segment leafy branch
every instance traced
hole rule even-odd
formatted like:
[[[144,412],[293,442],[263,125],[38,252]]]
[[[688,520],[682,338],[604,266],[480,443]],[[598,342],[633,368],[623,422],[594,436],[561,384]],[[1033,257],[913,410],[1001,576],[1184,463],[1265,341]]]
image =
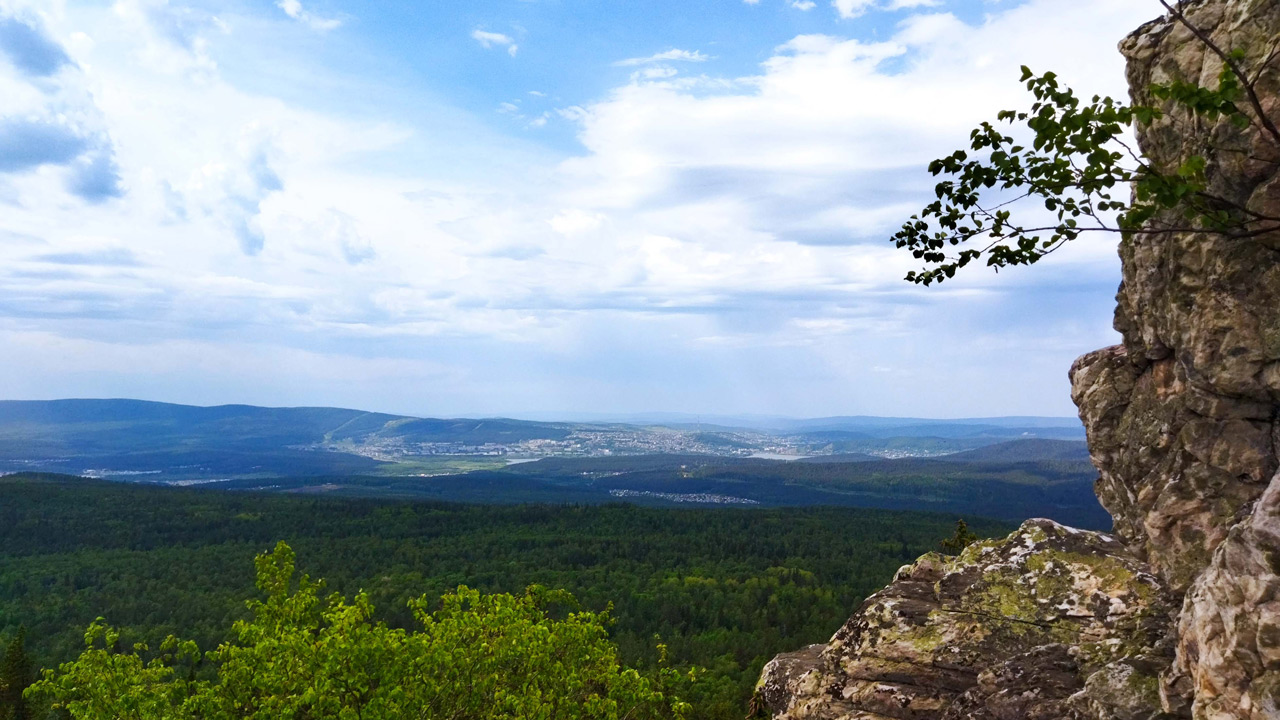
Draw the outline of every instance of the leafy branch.
[[[995,124],[985,122],[970,134],[970,147],[930,163],[930,174],[945,177],[935,187],[936,199],[904,224],[892,241],[924,262],[925,268],[908,273],[906,280],[927,286],[953,277],[957,271],[980,259],[994,269],[1034,263],[1087,232],[1140,234],[1179,231],[1215,232],[1243,238],[1280,230],[1280,217],[1267,216],[1208,191],[1206,160],[1200,153],[1189,156],[1177,168],[1157,169],[1124,141],[1129,128],[1148,126],[1166,117],[1162,108],[1144,105],[1127,106],[1109,97],[1096,96],[1084,103],[1051,72],[1038,76],[1024,65],[1021,79],[1036,100],[1028,111],[1001,111]],[[1160,0],[1177,22],[1183,23],[1224,62],[1216,90],[1180,81],[1149,87],[1151,97],[1186,109],[1195,116],[1213,120],[1224,118],[1242,130],[1255,125],[1280,146],[1280,131],[1263,110],[1255,86],[1263,68],[1252,77],[1244,70],[1242,51],[1225,51],[1186,19],[1179,8]],[[996,125],[1020,125],[1030,131],[1030,141],[1023,144]],[[1026,204],[1042,207],[1048,214],[1034,213],[1034,223],[1025,217]],[[1264,68],[1278,56],[1275,50],[1263,61]]]

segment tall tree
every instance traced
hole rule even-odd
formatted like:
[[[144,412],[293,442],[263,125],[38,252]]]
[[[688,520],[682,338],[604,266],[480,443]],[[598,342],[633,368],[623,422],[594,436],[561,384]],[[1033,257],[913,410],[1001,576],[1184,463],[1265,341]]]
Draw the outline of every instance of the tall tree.
[[[23,693],[34,680],[34,666],[25,649],[25,627],[20,627],[7,648],[3,659],[0,663],[0,720],[28,720],[29,716]]]

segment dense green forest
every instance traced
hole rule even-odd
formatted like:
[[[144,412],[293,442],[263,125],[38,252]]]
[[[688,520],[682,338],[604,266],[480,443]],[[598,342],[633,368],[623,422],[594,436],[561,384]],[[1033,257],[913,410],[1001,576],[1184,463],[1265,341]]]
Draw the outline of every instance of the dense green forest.
[[[531,583],[570,591],[586,610],[612,609],[610,635],[625,663],[650,670],[658,664],[658,639],[668,647],[673,667],[703,666],[708,672],[688,692],[696,718],[740,718],[761,665],[773,654],[827,639],[864,597],[880,588],[900,565],[933,548],[952,532],[953,516],[846,508],[802,508],[735,510],[646,508],[623,505],[463,505],[219,492],[107,483],[54,476],[19,475],[0,478],[0,641],[8,642],[25,626],[27,648],[39,666],[72,659],[81,650],[85,628],[100,615],[121,630],[123,642],[147,641],[154,647],[173,633],[210,650],[226,637],[233,622],[248,616],[244,600],[253,596],[253,558],[283,539],[295,549],[300,569],[347,596],[366,590],[379,618],[398,628],[414,626],[411,598],[438,598],[464,584],[486,593],[520,593]],[[1007,532],[1006,525],[974,519],[971,526],[982,536]]]
[[[1108,531],[1112,520],[1099,503],[1092,487],[1097,475],[1083,443],[1023,440],[938,458],[867,458],[841,462],[838,455],[819,462],[780,462],[756,459],[658,455],[629,458],[548,459],[509,467],[501,472],[479,472],[461,476],[433,478],[429,484],[445,492],[452,484],[475,478],[499,485],[505,482],[528,493],[538,486],[521,483],[518,479],[537,480],[562,492],[625,490],[670,493],[708,493],[747,498],[765,505],[840,505],[908,510],[932,510],[990,517],[1016,522],[1029,517],[1047,517],[1075,527]]]
[[[120,632],[102,620],[95,621],[86,633],[86,648],[75,660],[49,672],[27,688],[4,720],[25,720],[33,711],[82,720],[397,720],[405,718],[491,720],[683,720],[694,707],[680,698],[701,671],[680,672],[666,665],[645,673],[621,664],[617,647],[608,637],[609,614],[582,610],[569,594],[532,585],[523,594],[485,593],[462,587],[438,600],[423,596],[409,603],[419,629],[398,629],[376,619],[367,592],[349,599],[325,590],[322,583],[297,572],[295,552],[284,542],[255,558],[258,597],[247,604],[251,617],[233,624],[230,639],[204,654],[196,643],[171,637],[161,643],[158,656],[146,644],[124,644]],[[8,652],[0,682],[8,679]]]

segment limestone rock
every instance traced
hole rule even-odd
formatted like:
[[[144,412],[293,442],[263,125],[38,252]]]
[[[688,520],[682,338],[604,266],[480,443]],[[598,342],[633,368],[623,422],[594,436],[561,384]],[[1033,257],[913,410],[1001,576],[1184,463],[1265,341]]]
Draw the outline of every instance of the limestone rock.
[[[1115,320],[1124,345],[1082,357],[1072,369],[1073,395],[1087,427],[1093,459],[1101,472],[1097,494],[1115,519],[1115,531],[1179,592],[1188,589],[1247,505],[1260,495],[1277,469],[1277,403],[1280,399],[1280,232],[1246,238],[1208,233],[1173,231],[1134,233],[1121,241],[1122,279]],[[1138,131],[1138,143],[1154,167],[1172,172],[1193,154],[1206,158],[1209,193],[1265,215],[1280,216],[1280,143],[1254,126],[1242,130],[1225,119],[1207,120],[1169,102],[1163,119]],[[1185,26],[1168,17],[1148,24],[1121,43],[1135,102],[1153,105],[1149,85],[1182,80],[1214,88],[1223,62]],[[1270,107],[1280,106],[1280,74],[1274,64],[1262,68],[1280,29],[1280,3],[1257,0],[1202,0],[1184,3],[1188,19],[1223,48],[1243,52],[1242,66],[1259,75],[1258,91]],[[1173,215],[1155,218],[1150,228],[1185,227],[1186,222]]]
[[[1194,691],[1194,712],[1196,718],[1245,718],[1256,720],[1280,718],[1280,477],[1274,478],[1247,521],[1236,526],[1217,549],[1210,567],[1197,579],[1185,600],[1179,622],[1177,666],[1167,681],[1177,695],[1186,694],[1186,688]]]
[[[766,664],[756,688],[756,696],[752,714],[781,712],[785,709],[790,697],[806,674],[819,668],[825,645],[815,644],[795,652],[780,654]]]
[[[1081,720],[1085,717],[1068,700],[1083,689],[1080,666],[1067,645],[1052,644],[1039,647],[1010,659],[982,672],[978,677],[977,685],[952,704],[943,716],[944,720]]]
[[[776,719],[813,719],[898,718],[902,720],[972,717],[1006,718],[1105,717],[1074,713],[1066,699],[1085,690],[1089,675],[1120,660],[1137,656],[1161,658],[1167,666],[1173,651],[1164,643],[1174,605],[1158,578],[1111,536],[1068,528],[1047,520],[1030,520],[1008,538],[974,544],[954,559],[930,553],[900,571],[892,584],[869,599],[818,654],[811,648],[799,656],[779,658],[765,674],[763,697]],[[986,714],[970,715],[981,707]]]
[[[1185,716],[1187,708],[1182,704],[1169,708],[1172,712],[1165,712],[1160,692],[1160,676],[1169,669],[1168,657],[1135,655],[1111,663],[1088,676],[1083,691],[1072,697],[1069,704],[1079,713],[1088,718],[1111,718],[1115,720],[1149,720]]]

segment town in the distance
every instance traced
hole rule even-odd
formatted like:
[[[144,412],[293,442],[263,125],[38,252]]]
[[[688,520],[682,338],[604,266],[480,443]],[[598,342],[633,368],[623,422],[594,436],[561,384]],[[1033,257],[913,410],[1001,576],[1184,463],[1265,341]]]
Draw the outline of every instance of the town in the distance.
[[[0,473],[37,472],[124,482],[243,491],[491,503],[630,503],[654,505],[825,506],[931,509],[1013,520],[1041,515],[1084,527],[1105,527],[1109,520],[1091,490],[1096,473],[1089,461],[1082,425],[1074,418],[1016,417],[949,420],[850,416],[810,419],[660,415],[569,421],[542,421],[496,418],[433,419],[336,408],[270,408],[242,405],[199,407],[132,400],[0,401]]]

